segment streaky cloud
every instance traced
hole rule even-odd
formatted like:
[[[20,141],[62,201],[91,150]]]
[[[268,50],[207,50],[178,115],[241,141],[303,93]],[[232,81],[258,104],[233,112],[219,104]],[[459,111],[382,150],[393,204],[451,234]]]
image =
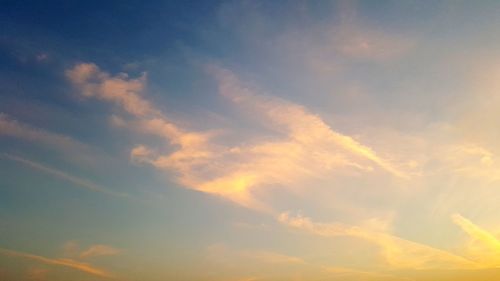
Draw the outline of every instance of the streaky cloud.
[[[404,173],[400,171],[387,161],[379,156],[370,148],[358,142],[351,137],[332,130],[319,116],[309,112],[302,106],[288,102],[282,99],[256,94],[249,88],[244,86],[233,73],[225,69],[212,65],[209,69],[219,81],[219,87],[221,95],[240,105],[251,108],[257,112],[265,115],[269,121],[274,123],[279,127],[284,127],[289,138],[304,145],[316,145],[322,147],[329,145],[337,146],[346,151],[374,162],[384,169],[396,176],[401,177],[408,177]],[[335,152],[327,151],[329,147],[325,147],[326,153],[335,154]]]
[[[60,266],[69,268],[90,274],[99,277],[108,278],[112,278],[114,277],[111,273],[99,268],[95,267],[92,265],[71,259],[67,259],[61,258],[55,259],[37,255],[0,248],[0,252],[4,254],[9,256],[18,257],[31,260],[36,261],[50,265]]]
[[[43,164],[17,156],[8,154],[2,154],[0,157],[14,161],[22,164],[28,167],[45,173],[57,178],[71,183],[75,185],[92,191],[99,192],[110,195],[114,196],[123,197],[127,197],[128,195],[124,193],[115,192],[105,188],[99,185],[88,180],[71,175],[65,172]]]
[[[100,256],[112,256],[117,255],[121,253],[121,250],[107,245],[97,244],[96,245],[92,245],[87,249],[80,253],[80,258],[88,258]]]
[[[63,153],[69,158],[74,158],[86,162],[92,162],[92,157],[88,156],[91,150],[89,146],[69,136],[52,132],[42,129],[34,127],[14,119],[8,115],[0,112],[0,135],[11,137],[40,144]]]
[[[319,223],[313,222],[310,218],[300,215],[296,216],[292,216],[288,213],[282,213],[277,218],[278,221],[291,227],[301,229],[316,235],[331,237],[347,236],[361,239],[375,244],[380,247],[380,253],[389,269],[411,269],[415,270],[422,269],[476,269],[481,268],[480,264],[461,256],[423,244],[401,238],[388,233],[372,231],[356,226],[350,226],[338,223],[333,224],[329,223]]]
[[[466,218],[458,214],[453,214],[451,217],[454,223],[460,227],[464,232],[468,234],[471,239],[465,247],[465,252],[474,260],[480,263],[485,267],[496,267],[500,266],[500,239],[488,231],[478,226]]]

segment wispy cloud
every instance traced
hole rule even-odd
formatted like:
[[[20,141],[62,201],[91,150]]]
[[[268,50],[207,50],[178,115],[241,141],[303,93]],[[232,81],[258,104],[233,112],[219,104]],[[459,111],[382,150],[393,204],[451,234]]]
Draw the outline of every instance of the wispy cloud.
[[[442,155],[441,160],[443,163],[443,167],[445,168],[451,173],[467,178],[471,178],[478,179],[487,183],[491,183],[500,180],[500,167],[498,163],[496,155],[488,149],[476,143],[464,142],[457,144],[450,144],[443,148],[441,154]]]
[[[52,38],[40,35],[46,48],[30,39],[19,39],[16,31],[29,31],[29,22],[4,39],[13,64],[24,62],[8,72],[0,89],[7,95],[0,98],[0,107],[10,114],[0,113],[0,143],[10,146],[0,156],[2,163],[29,176],[46,177],[63,186],[94,195],[128,196],[119,188],[97,178],[115,176],[139,187],[151,201],[117,206],[108,215],[121,221],[129,216],[132,223],[95,230],[76,223],[74,232],[100,234],[103,243],[68,242],[57,259],[18,252],[16,260],[52,271],[94,264],[93,260],[121,264],[124,275],[165,274],[149,278],[227,280],[399,280],[391,274],[416,279],[450,279],[446,276],[500,269],[500,236],[493,225],[500,211],[499,118],[500,60],[494,15],[500,5],[441,3],[433,5],[417,2],[380,3],[351,1],[292,1],[285,6],[265,1],[235,0],[213,5],[186,15],[166,21],[153,15],[183,5],[148,5],[134,21],[147,23],[148,34],[140,39],[155,39],[154,46],[126,46],[126,50],[113,49],[114,59],[103,61],[101,55],[87,62],[78,62],[62,71],[73,89],[61,81],[61,67],[67,67],[67,58],[94,53],[79,50],[72,38],[76,36],[96,48],[95,34],[86,33]],[[37,214],[17,213],[15,204],[8,204],[1,227],[24,229],[23,217],[30,220]],[[102,144],[124,163],[103,162],[96,150]],[[89,158],[96,172],[88,174],[60,163],[82,163]],[[215,241],[221,241],[205,261],[198,250]],[[138,248],[134,238],[146,228],[150,243]],[[61,224],[46,217],[47,236],[56,233]],[[200,214],[190,203],[207,198]],[[205,233],[203,239],[190,243],[191,232]],[[111,17],[118,29],[128,19]],[[33,269],[33,279],[44,276],[44,270]],[[14,28],[26,18],[10,17]],[[169,189],[179,186],[206,195]],[[13,188],[5,200],[19,197]],[[124,34],[118,34],[109,40],[120,42]],[[124,61],[131,52],[138,61]],[[88,222],[107,218],[87,216]],[[78,94],[78,99],[67,99],[66,94]],[[168,182],[158,187],[157,176]],[[161,233],[175,229],[166,239]],[[47,159],[29,156],[33,151]],[[120,255],[125,251],[134,252],[133,256]],[[141,32],[143,25],[128,33]],[[157,56],[162,47],[169,49]],[[191,24],[174,26],[187,21]]]
[[[231,71],[217,67],[211,67],[212,72],[217,79],[219,83],[220,94],[229,99],[236,104],[249,109],[258,116],[262,115],[266,117],[264,122],[270,122],[274,125],[274,129],[285,133],[286,138],[289,142],[297,144],[303,147],[303,149],[314,155],[323,152],[323,158],[312,162],[326,162],[321,166],[328,166],[329,161],[335,163],[338,158],[345,158],[343,165],[348,165],[361,167],[363,166],[349,159],[349,154],[365,159],[369,160],[398,177],[403,177],[407,176],[386,160],[377,155],[375,151],[355,140],[349,136],[335,131],[318,116],[307,111],[304,107],[276,98],[256,93],[252,89],[244,85]]]
[[[90,190],[103,193],[110,195],[122,197],[129,196],[126,194],[112,191],[92,182],[88,180],[77,177],[69,174],[65,172],[34,161],[23,158],[18,156],[8,154],[4,154],[0,156],[0,157],[14,161],[22,164],[28,167],[45,173],[57,178],[71,183],[77,186]]]
[[[66,72],[69,78],[84,96],[111,102],[125,111],[131,118],[123,118],[113,115],[114,122],[122,127],[129,127],[142,134],[159,137],[165,140],[156,147],[138,145],[131,149],[130,156],[135,163],[147,163],[162,171],[172,173],[177,176],[177,181],[188,188],[220,196],[246,207],[267,211],[271,214],[279,213],[272,204],[267,204],[262,195],[269,196],[276,190],[297,191],[318,179],[330,180],[341,174],[351,175],[374,174],[406,181],[414,176],[413,166],[419,166],[419,178],[434,174],[446,175],[451,171],[456,172],[462,176],[481,175],[481,169],[473,169],[469,157],[487,168],[496,169],[494,154],[481,146],[454,140],[444,141],[436,144],[431,153],[413,165],[402,164],[388,159],[395,159],[383,153],[377,153],[375,149],[348,135],[335,130],[320,117],[300,105],[268,95],[254,87],[241,81],[235,74],[226,69],[212,65],[208,67],[208,73],[216,79],[219,87],[219,94],[240,109],[247,112],[242,118],[254,118],[250,120],[263,128],[262,132],[241,142],[231,143],[210,132],[195,132],[180,126],[144,97],[145,76],[135,79],[123,74],[112,76],[92,64],[81,64]],[[385,219],[366,220],[353,225],[317,223],[306,217],[298,216],[294,217],[282,212],[277,219],[282,223],[318,235],[331,237],[348,236],[371,243],[378,247],[381,260],[388,270],[397,269],[429,270],[434,269],[474,269],[483,268],[483,264],[471,256],[466,257],[393,235]],[[275,261],[299,261],[276,255],[254,252],[247,255]],[[421,154],[431,145],[421,137],[415,137],[423,144],[417,148]],[[423,169],[426,161],[436,163],[439,168],[431,171]],[[239,134],[235,131],[227,131],[223,134]],[[467,224],[455,217],[462,227]]]
[[[144,90],[146,77],[145,74],[136,79],[129,79],[126,73],[122,73],[116,77],[112,77],[108,74],[101,71],[95,64],[87,63],[77,64],[73,69],[68,70],[66,73],[69,78],[76,86],[80,88],[82,94],[87,97],[95,97],[102,100],[114,102],[120,105],[131,114],[140,116],[149,115],[158,113],[149,102],[140,97],[138,94]]]
[[[121,253],[121,250],[115,248],[108,245],[104,245],[98,244],[96,245],[92,245],[87,249],[80,253],[80,258],[88,258],[100,256],[112,256],[117,255]]]
[[[491,233],[473,223],[459,214],[455,214],[451,216],[454,223],[459,226],[462,230],[468,234],[471,239],[465,248],[466,254],[486,267],[496,267],[500,266],[500,239]]]
[[[70,137],[64,135],[53,133],[24,124],[18,121],[11,118],[7,115],[3,113],[0,113],[0,134],[7,136],[19,138],[32,141],[39,142],[52,146],[56,146],[70,150],[77,149],[83,149],[87,146],[75,140]]]
[[[358,238],[375,244],[380,247],[380,253],[389,269],[473,269],[480,268],[480,265],[468,259],[443,250],[434,248],[430,246],[407,240],[387,233],[368,230],[361,227],[338,224],[319,223],[313,222],[310,218],[299,215],[297,216],[291,216],[287,213],[283,213],[278,216],[278,221],[291,227],[301,229],[316,235],[331,237],[348,236]]]
[[[137,79],[133,79],[124,74],[113,76],[99,69],[95,64],[87,63],[81,63],[66,72],[68,77],[78,89],[81,94],[86,97],[92,97],[114,103],[122,108],[131,116],[135,118],[132,125],[141,132],[163,138],[175,151],[167,155],[157,156],[153,150],[142,145],[138,146],[131,150],[131,156],[134,161],[141,162],[148,162],[160,168],[177,172],[182,182],[192,188],[192,183],[186,178],[201,162],[205,163],[211,152],[207,150],[208,134],[189,131],[179,127],[170,120],[147,100],[142,97],[145,86],[145,75]],[[127,124],[122,120],[122,125]]]
[[[73,269],[100,277],[108,278],[112,278],[113,276],[112,274],[102,269],[93,266],[89,264],[70,259],[55,259],[27,253],[21,252],[0,248],[0,252],[4,254],[9,256],[22,258],[31,260],[43,263],[50,265],[60,266],[69,268]]]
[[[109,245],[99,244],[94,244],[87,247],[89,248],[81,248],[80,243],[74,240],[71,240],[64,243],[63,248],[64,256],[72,258],[78,258],[83,259],[102,256],[113,256],[121,254],[123,250],[115,248]]]
[[[47,274],[49,273],[49,269],[45,268],[37,267],[32,267],[27,270],[27,278],[28,276],[29,280],[33,280],[38,281],[47,280]]]
[[[362,20],[357,12],[357,3],[353,2],[340,2],[336,4],[336,13],[340,21],[336,24],[327,24],[326,27],[321,26],[322,36],[317,36],[324,39],[321,43],[318,39],[310,45],[313,46],[321,46],[320,49],[327,53],[336,53],[340,56],[352,59],[380,62],[399,58],[406,54],[415,47],[417,37],[406,34],[402,34],[395,31],[389,32],[368,24]]]
[[[143,97],[145,78],[132,79],[123,73],[113,77],[93,64],[80,64],[67,71],[67,75],[84,96],[114,102],[135,118],[129,123],[144,133],[163,137],[173,151],[166,155],[162,153],[163,147],[155,148],[139,145],[131,150],[132,161],[149,163],[159,169],[173,172],[178,175],[178,181],[186,187],[221,196],[244,206],[262,209],[270,208],[254,196],[255,190],[271,186],[290,188],[308,179],[324,177],[332,171],[341,168],[364,172],[368,172],[374,169],[374,165],[397,177],[403,178],[407,176],[392,164],[378,155],[370,148],[347,136],[333,130],[318,116],[310,113],[303,107],[272,97],[256,93],[242,84],[230,71],[215,67],[211,67],[209,72],[217,79],[221,95],[237,105],[252,110],[266,121],[281,137],[264,141],[260,140],[247,140],[244,144],[228,145],[218,141],[215,135],[208,133],[193,132],[182,128],[175,124]]]
[[[94,154],[89,146],[69,136],[52,132],[42,129],[34,127],[16,120],[5,114],[0,112],[0,135],[11,137],[35,143],[50,148],[66,155],[68,159],[76,159],[77,161],[86,163],[93,162],[93,158]]]

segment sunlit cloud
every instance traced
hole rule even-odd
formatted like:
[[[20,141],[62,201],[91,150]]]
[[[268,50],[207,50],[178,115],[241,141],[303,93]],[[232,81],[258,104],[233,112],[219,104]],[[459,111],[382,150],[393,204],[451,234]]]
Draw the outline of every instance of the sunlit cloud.
[[[110,101],[120,106],[135,119],[126,124],[147,134],[161,137],[175,149],[165,156],[162,152],[162,146],[154,149],[141,144],[131,150],[131,159],[135,162],[148,163],[158,168],[173,172],[178,175],[178,181],[186,187],[221,196],[244,206],[261,209],[270,208],[254,197],[255,190],[267,186],[278,186],[291,188],[308,179],[325,177],[329,172],[344,168],[361,172],[371,172],[375,166],[399,178],[404,178],[408,176],[388,161],[377,155],[373,150],[350,137],[334,131],[318,116],[310,113],[302,107],[276,98],[256,93],[242,84],[230,71],[214,66],[209,68],[209,72],[217,79],[221,95],[227,98],[236,105],[250,110],[262,117],[271,128],[283,136],[265,141],[247,141],[248,144],[238,144],[231,146],[218,142],[217,136],[207,133],[191,132],[176,125],[142,96],[145,82],[144,78],[132,79],[123,74],[113,77],[93,64],[81,64],[67,71],[68,77],[79,89],[84,96]],[[118,118],[123,126],[127,122]],[[106,86],[110,83],[115,86]]]
[[[307,111],[304,107],[276,98],[256,93],[250,88],[242,83],[234,74],[227,70],[217,67],[211,67],[212,71],[219,82],[219,86],[220,94],[229,99],[235,104],[248,109],[254,113],[262,115],[266,117],[262,122],[270,122],[274,125],[274,129],[285,133],[290,143],[298,145],[309,153],[322,158],[316,159],[312,159],[311,163],[319,162],[321,166],[327,167],[334,164],[338,161],[343,165],[351,166],[369,170],[370,168],[357,163],[353,160],[351,155],[366,159],[370,161],[398,177],[403,177],[407,176],[386,160],[377,155],[372,149],[360,143],[349,136],[335,131],[329,126],[318,116]]]
[[[380,249],[380,254],[389,269],[475,269],[480,267],[480,265],[468,259],[452,253],[423,244],[404,239],[388,233],[372,231],[365,229],[361,227],[345,225],[338,223],[331,224],[327,223],[319,223],[313,222],[310,218],[299,215],[294,217],[287,213],[283,213],[278,216],[278,221],[291,227],[301,229],[316,235],[328,237],[333,237],[346,236],[358,238],[376,244]]]
[[[158,167],[179,173],[180,181],[192,188],[192,184],[187,177],[198,164],[206,162],[211,152],[206,148],[209,135],[185,130],[176,125],[142,96],[145,85],[145,75],[137,79],[131,79],[125,74],[120,74],[114,77],[100,70],[95,64],[84,63],[77,65],[65,73],[74,84],[82,95],[86,97],[93,97],[114,103],[120,106],[135,119],[131,121],[130,126],[142,132],[163,138],[166,144],[172,145],[175,150],[171,154],[158,156],[153,150],[142,145],[137,146],[131,150],[131,156],[133,161],[150,163]],[[128,123],[115,116],[114,120],[120,120],[120,124],[124,125]]]
[[[5,146],[0,153],[0,192],[0,237],[15,247],[46,249],[52,245],[61,245],[54,255],[43,251],[38,255],[0,248],[0,280],[100,279],[108,277],[127,280],[189,280],[224,281],[333,280],[350,281],[497,280],[500,272],[500,208],[499,113],[500,70],[498,30],[500,3],[333,1],[291,1],[285,5],[271,1],[230,1],[210,5],[152,2],[147,5],[69,5],[64,17],[41,4],[35,7],[41,18],[33,23],[31,5],[4,4],[6,35],[0,38],[4,67],[0,67],[0,143]],[[61,188],[44,188],[44,196],[29,188],[44,178],[73,192],[60,192]],[[122,188],[138,189],[133,199]],[[86,195],[68,200],[69,195]],[[55,21],[66,28],[54,28]],[[111,274],[107,268],[121,271]]]
[[[67,75],[74,84],[80,88],[82,94],[87,97],[95,97],[107,101],[115,102],[122,106],[125,110],[134,115],[138,115],[157,114],[156,110],[153,109],[150,103],[140,97],[138,93],[142,92],[145,86],[145,74],[137,79],[129,79],[127,75],[123,73],[115,77],[110,77],[107,73],[100,71],[98,67],[94,64],[88,63],[77,64],[73,69],[67,71]]]
[[[477,179],[487,184],[495,182],[500,179],[500,167],[497,162],[496,156],[493,152],[478,144],[470,143],[452,143],[442,148],[441,153],[441,160],[443,164],[443,169],[444,169],[451,174],[467,178]]]
[[[459,226],[463,231],[469,235],[470,240],[465,247],[465,253],[474,260],[480,263],[485,267],[496,267],[500,266],[500,241],[498,237],[473,223],[459,214],[454,214],[451,218],[455,224]]]
[[[419,145],[412,155],[403,161],[394,161],[394,156],[398,151],[385,150],[381,155],[373,148],[350,136],[336,131],[320,117],[302,106],[264,93],[254,86],[243,82],[232,71],[213,65],[208,66],[208,73],[216,79],[220,95],[245,113],[240,118],[247,118],[263,128],[262,133],[243,142],[229,143],[213,132],[219,128],[204,132],[192,131],[177,124],[145,97],[145,76],[135,79],[123,74],[113,76],[101,70],[95,64],[81,64],[68,71],[67,75],[84,96],[111,102],[124,110],[128,117],[111,115],[112,124],[129,129],[138,134],[158,137],[164,141],[155,147],[140,144],[130,149],[131,162],[149,164],[158,169],[176,175],[178,183],[185,187],[220,196],[243,206],[268,212],[274,215],[280,212],[272,205],[267,204],[262,195],[269,196],[278,190],[297,191],[318,179],[329,180],[339,175],[350,176],[375,174],[404,183],[414,178],[423,179],[427,176],[452,174],[463,177],[493,178],[491,172],[496,170],[494,154],[482,146],[457,139],[444,140],[438,143],[423,157],[431,144],[424,138],[430,135],[441,135],[447,132],[434,128],[419,135],[411,136]],[[484,268],[484,264],[472,256],[464,256],[392,235],[391,218],[364,218],[355,226],[338,223],[326,224],[313,222],[310,218],[281,213],[277,220],[286,225],[304,230],[317,235],[331,237],[351,237],[371,243],[378,247],[380,260],[375,261],[387,270],[477,269]],[[287,258],[263,252],[252,252],[245,255],[270,261],[297,262],[302,259]],[[426,167],[430,163],[438,164],[437,169],[430,170]],[[239,132],[225,131],[225,135]],[[400,139],[411,138],[401,134]],[[367,273],[367,278],[374,277]]]

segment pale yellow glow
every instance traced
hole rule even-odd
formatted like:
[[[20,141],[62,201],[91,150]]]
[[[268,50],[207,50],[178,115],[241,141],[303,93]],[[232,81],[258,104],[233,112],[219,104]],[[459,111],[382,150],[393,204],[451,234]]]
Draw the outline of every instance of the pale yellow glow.
[[[470,257],[480,263],[485,267],[496,267],[500,266],[500,240],[496,236],[476,225],[469,220],[458,214],[452,215],[453,222],[459,226],[462,230],[468,234],[471,240],[469,242],[466,246],[465,251]]]

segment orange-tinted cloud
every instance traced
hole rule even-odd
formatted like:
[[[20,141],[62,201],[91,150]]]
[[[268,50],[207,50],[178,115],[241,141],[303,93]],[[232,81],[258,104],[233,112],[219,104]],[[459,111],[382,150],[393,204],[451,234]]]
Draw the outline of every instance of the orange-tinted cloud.
[[[145,74],[139,78],[135,79],[129,79],[127,75],[123,73],[115,77],[111,77],[106,73],[101,71],[95,64],[87,63],[82,63],[67,71],[66,74],[75,85],[80,89],[82,94],[87,97],[96,97],[96,98],[117,103],[130,113],[141,116],[151,114],[158,114],[149,102],[141,98],[139,95],[143,90],[145,86]]]
[[[163,146],[154,149],[140,144],[131,150],[131,159],[136,162],[148,163],[159,169],[174,173],[183,186],[223,197],[247,207],[262,209],[270,208],[255,197],[256,190],[270,186],[285,188],[296,188],[300,183],[312,179],[330,176],[331,172],[343,169],[353,170],[359,172],[371,172],[375,166],[396,177],[407,178],[406,174],[391,163],[378,155],[373,150],[350,137],[332,130],[320,117],[309,112],[303,107],[275,98],[257,93],[245,86],[229,71],[216,67],[210,67],[210,73],[218,80],[220,94],[236,104],[254,112],[282,136],[257,140],[248,140],[242,144],[229,145],[219,142],[215,136],[209,133],[195,132],[184,129],[175,124],[143,97],[145,78],[132,79],[123,73],[113,77],[93,64],[80,64],[67,71],[67,75],[85,97],[93,97],[112,102],[121,107],[134,118],[130,121],[120,120],[120,124],[128,124],[143,133],[163,138],[170,152],[165,155]]]

